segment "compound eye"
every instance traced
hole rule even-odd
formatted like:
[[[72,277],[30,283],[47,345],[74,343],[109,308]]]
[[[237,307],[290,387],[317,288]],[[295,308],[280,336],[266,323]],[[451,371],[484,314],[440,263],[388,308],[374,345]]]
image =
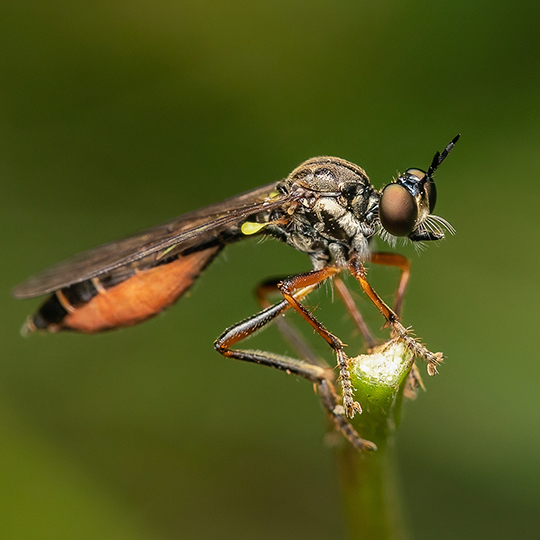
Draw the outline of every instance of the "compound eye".
[[[437,197],[437,193],[435,183],[431,180],[425,184],[425,190],[429,205],[429,212],[432,213],[435,207]]]
[[[381,223],[386,230],[391,234],[395,236],[408,236],[414,229],[418,214],[418,209],[415,199],[405,187],[394,183],[386,186],[383,191],[379,203],[379,214]]]

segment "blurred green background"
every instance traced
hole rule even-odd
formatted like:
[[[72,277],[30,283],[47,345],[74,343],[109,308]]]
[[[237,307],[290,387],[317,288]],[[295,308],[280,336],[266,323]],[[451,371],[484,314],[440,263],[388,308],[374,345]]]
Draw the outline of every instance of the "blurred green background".
[[[538,171],[540,167],[540,8],[537,1],[258,1],[162,1],[30,2],[7,0],[0,4],[0,210],[2,261],[0,307],[0,536],[7,539],[338,538],[344,536],[332,452],[324,443],[325,418],[309,384],[268,369],[222,359],[211,346],[223,329],[258,309],[251,291],[261,279],[309,269],[307,258],[276,242],[248,242],[228,248],[177,307],[142,326],[98,336],[63,335],[20,338],[19,327],[39,301],[14,301],[9,288],[32,274],[72,254],[284,176],[304,159],[321,154],[337,155],[362,165],[378,188],[407,167],[428,167],[433,154],[460,132],[463,138],[438,173],[438,213],[450,221],[458,233],[418,257],[411,248],[400,249],[414,260],[404,316],[433,351],[443,350],[449,359],[416,402],[407,404],[398,439],[404,501],[413,539],[538,538],[539,467],[538,328]],[[324,290],[309,305],[321,304],[317,315],[349,344],[349,323]],[[388,301],[397,277],[391,269],[373,268],[369,275]],[[272,328],[252,344],[285,351]],[[368,309],[369,321],[375,329],[383,322]]]

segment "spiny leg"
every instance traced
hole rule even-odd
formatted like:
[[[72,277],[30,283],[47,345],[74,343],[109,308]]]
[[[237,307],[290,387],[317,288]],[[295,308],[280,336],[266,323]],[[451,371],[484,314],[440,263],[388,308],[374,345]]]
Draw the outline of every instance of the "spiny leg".
[[[296,290],[315,285],[321,283],[325,280],[341,271],[341,269],[336,267],[329,266],[322,269],[290,277],[282,281],[278,286],[285,299],[314,329],[330,346],[336,354],[340,375],[339,379],[341,384],[342,390],[343,404],[347,416],[352,418],[356,412],[361,413],[362,410],[360,404],[354,400],[353,391],[348,365],[349,361],[344,349],[344,345],[339,338],[327,330],[314,316],[309,310],[298,301],[294,294]]]
[[[376,264],[398,267],[401,271],[398,286],[396,293],[396,299],[394,307],[394,311],[399,317],[401,310],[402,303],[410,273],[410,261],[405,257],[399,254],[384,252],[375,252],[371,254],[370,261]],[[340,277],[334,277],[334,285],[351,316],[362,334],[369,350],[376,346],[376,341],[366,324],[350,292],[343,281]]]
[[[361,438],[356,431],[351,425],[348,420],[344,408],[339,403],[339,399],[332,383],[329,379],[322,379],[318,385],[320,398],[324,406],[327,410],[336,427],[347,439],[355,447],[360,450],[364,450],[368,451],[377,449],[377,446],[372,442]]]
[[[243,352],[231,349],[234,344],[251,335],[291,307],[300,314],[331,347],[336,353],[340,376],[343,398],[343,405],[348,416],[353,417],[356,412],[361,412],[360,404],[353,399],[353,390],[348,369],[348,359],[344,351],[344,346],[342,342],[325,328],[298,299],[301,299],[327,279],[340,272],[340,268],[328,266],[322,269],[296,275],[285,279],[277,285],[285,300],[268,308],[228,329],[215,343],[215,348],[225,356],[249,360],[260,363],[265,361],[257,359],[262,354],[250,352],[250,358],[245,358]]]
[[[340,403],[340,399],[335,391],[334,382],[330,377],[331,373],[328,369],[328,365],[317,355],[299,332],[282,317],[276,317],[276,323],[280,331],[300,356],[307,363],[325,368],[326,377],[316,384],[321,401],[331,418],[335,428],[355,447],[360,450],[376,450],[375,444],[360,437],[356,430],[350,424],[346,416],[344,407]],[[278,285],[284,278],[273,278],[265,281],[257,286],[256,291],[257,298],[262,307],[270,307],[268,297],[272,294],[279,291]],[[334,283],[343,283],[340,278],[334,277]],[[346,289],[352,303],[356,307],[348,290]],[[363,320],[357,309],[358,316]]]
[[[439,352],[435,354],[431,352],[420,342],[410,335],[410,331],[403,326],[395,312],[390,309],[369,284],[366,279],[366,272],[364,267],[358,258],[354,258],[350,261],[349,268],[352,275],[358,280],[364,291],[385,318],[391,329],[393,338],[404,342],[414,355],[422,358],[427,362],[429,375],[435,375],[437,372],[437,366],[443,361],[443,355]]]
[[[284,300],[264,309],[257,314],[244,320],[225,331],[216,341],[214,345],[216,349],[225,356],[240,360],[264,365],[302,377],[318,386],[321,402],[330,415],[334,423],[347,439],[359,450],[373,450],[377,447],[369,441],[362,439],[347,421],[345,416],[344,409],[340,404],[333,385],[333,371],[329,368],[306,361],[260,351],[232,349],[230,347],[263,327],[291,307],[288,301]],[[305,289],[299,293],[300,297]]]
[[[395,314],[399,317],[401,313],[403,299],[410,275],[410,260],[400,254],[389,252],[375,252],[371,254],[370,262],[381,265],[398,267],[400,270],[400,276],[395,296],[395,301],[393,309]],[[421,386],[425,391],[417,365],[413,363],[413,367],[409,373],[407,383],[405,389],[405,395],[411,399],[415,398],[417,390]]]

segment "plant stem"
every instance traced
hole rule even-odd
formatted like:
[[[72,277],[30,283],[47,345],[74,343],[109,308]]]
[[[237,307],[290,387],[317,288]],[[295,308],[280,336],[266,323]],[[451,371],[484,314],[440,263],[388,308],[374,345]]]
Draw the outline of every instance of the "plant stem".
[[[404,388],[414,360],[413,356],[402,343],[391,341],[372,354],[359,356],[351,359],[350,369],[353,385],[363,408],[363,413],[355,416],[351,423],[362,437],[374,442],[378,449],[374,452],[358,452],[350,445],[346,445],[339,449],[337,454],[350,540],[401,540],[406,538],[399,497],[394,446],[394,434],[399,421]]]

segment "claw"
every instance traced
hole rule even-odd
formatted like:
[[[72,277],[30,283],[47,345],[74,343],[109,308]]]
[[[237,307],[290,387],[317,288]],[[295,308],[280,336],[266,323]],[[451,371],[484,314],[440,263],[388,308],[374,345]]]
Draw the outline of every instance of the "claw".
[[[351,402],[346,404],[345,406],[346,412],[346,416],[349,418],[353,418],[356,413],[361,414],[362,412],[362,408],[358,401],[353,401]]]

